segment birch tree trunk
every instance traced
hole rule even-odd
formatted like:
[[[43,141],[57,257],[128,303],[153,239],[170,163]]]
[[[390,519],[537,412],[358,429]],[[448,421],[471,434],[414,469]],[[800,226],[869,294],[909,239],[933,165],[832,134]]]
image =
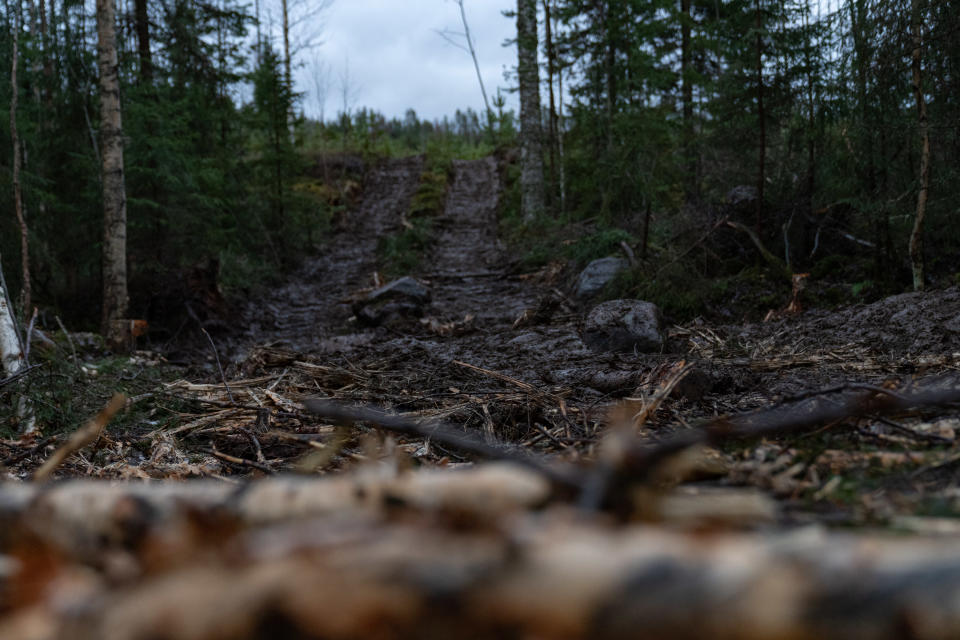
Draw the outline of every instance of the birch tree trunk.
[[[102,170],[104,211],[103,274],[103,300],[102,331],[110,347],[115,350],[125,350],[128,346],[124,321],[128,306],[126,248],[126,202],[124,176],[123,141],[116,41],[114,0],[97,0],[98,59],[100,75]]]
[[[913,49],[912,54],[912,86],[917,107],[919,131],[921,139],[920,180],[914,223],[909,242],[909,251],[911,262],[914,290],[918,291],[924,289],[924,271],[923,240],[922,235],[929,189],[930,169],[930,145],[926,104],[922,86],[922,30],[923,24],[921,0],[912,0],[913,13],[912,30]]]
[[[536,0],[517,0],[517,21],[518,67],[520,98],[521,189],[521,209],[524,220],[529,223],[545,210],[544,175],[541,142],[541,121],[539,89],[537,10]]]
[[[6,377],[13,376],[22,371],[27,365],[26,356],[16,326],[8,292],[2,272],[0,270],[0,366],[0,371]],[[17,415],[20,420],[19,431],[26,435],[33,433],[36,429],[36,422],[31,403],[27,396],[21,395],[17,401]]]

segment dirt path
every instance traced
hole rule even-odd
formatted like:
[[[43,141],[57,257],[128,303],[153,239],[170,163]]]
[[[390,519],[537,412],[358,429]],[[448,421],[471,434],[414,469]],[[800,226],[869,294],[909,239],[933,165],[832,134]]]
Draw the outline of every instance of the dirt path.
[[[508,254],[499,239],[497,215],[500,188],[495,159],[489,158],[470,161],[454,161],[454,179],[449,192],[444,214],[436,221],[439,231],[436,243],[427,262],[424,277],[430,281],[434,296],[431,312],[446,320],[459,320],[468,314],[474,316],[476,327],[489,331],[506,330],[525,308],[536,303],[536,290],[511,275]]]
[[[609,409],[624,397],[651,398],[682,360],[695,368],[644,428],[653,441],[706,417],[775,405],[785,398],[851,382],[879,383],[920,370],[931,375],[958,366],[960,345],[960,294],[956,289],[890,297],[884,301],[827,312],[815,311],[777,322],[721,327],[698,324],[672,328],[664,353],[598,353],[588,350],[579,336],[579,323],[589,309],[562,298],[562,285],[545,274],[519,274],[511,269],[511,255],[497,237],[499,178],[494,160],[457,161],[445,211],[437,220],[435,242],[416,277],[431,289],[432,301],[424,310],[424,322],[398,327],[361,328],[353,320],[348,298],[372,284],[378,236],[396,231],[418,181],[420,159],[390,161],[368,175],[363,203],[350,221],[351,228],[334,236],[319,256],[309,261],[298,276],[265,300],[248,308],[247,352],[267,343],[286,351],[247,361],[245,373],[275,371],[278,366],[307,358],[325,367],[344,367],[353,383],[326,391],[343,402],[375,404],[395,411],[432,415],[510,442],[537,443],[552,452],[573,451],[595,440],[609,421]],[[867,430],[859,426],[822,446],[855,452],[864,446],[900,446],[893,426],[877,422]],[[731,459],[728,481],[768,488],[772,465]],[[822,485],[820,474],[837,474],[836,460],[828,457],[790,485],[795,493]],[[932,431],[915,437],[926,447],[943,441],[938,427],[914,424],[911,428]],[[842,454],[849,469],[868,464],[869,452]],[[552,297],[556,302],[547,313],[531,313]],[[822,504],[821,508],[849,513],[850,505]],[[789,460],[805,459],[799,446]],[[903,496],[895,477],[889,489]],[[934,480],[929,490],[937,492],[942,486]]]
[[[350,344],[351,338],[342,338],[352,314],[347,298],[357,290],[371,286],[376,268],[376,250],[379,237],[398,230],[402,214],[408,209],[410,200],[416,189],[422,167],[422,156],[388,160],[369,170],[365,180],[365,192],[358,210],[350,213],[344,228],[336,233],[323,247],[320,255],[310,259],[282,286],[274,290],[265,298],[248,302],[241,315],[244,333],[236,343],[235,356],[240,358],[254,345],[268,343],[303,352],[336,350],[339,344]]]

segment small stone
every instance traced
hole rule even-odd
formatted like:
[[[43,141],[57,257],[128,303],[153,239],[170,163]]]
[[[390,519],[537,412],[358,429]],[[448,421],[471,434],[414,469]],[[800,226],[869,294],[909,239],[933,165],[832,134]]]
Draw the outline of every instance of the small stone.
[[[627,261],[621,258],[612,256],[591,261],[578,276],[575,288],[575,297],[582,299],[590,298],[598,294],[615,278],[617,274],[628,266]]]
[[[430,290],[415,279],[409,276],[404,276],[393,281],[375,290],[366,296],[367,302],[389,298],[404,298],[424,304],[430,303],[431,298],[431,294]]]
[[[359,322],[369,326],[386,324],[392,324],[396,320],[402,321],[411,318],[418,318],[423,315],[424,308],[430,301],[432,296],[430,290],[412,277],[406,276],[389,283],[369,293],[362,299],[353,304],[353,311]]]
[[[739,185],[732,188],[727,192],[725,200],[730,205],[734,207],[743,207],[755,203],[757,199],[757,191],[756,187],[748,185]]]
[[[664,347],[664,338],[662,314],[655,304],[639,300],[613,300],[602,303],[591,310],[586,318],[582,338],[584,343],[591,349],[595,351],[626,352],[658,352]]]

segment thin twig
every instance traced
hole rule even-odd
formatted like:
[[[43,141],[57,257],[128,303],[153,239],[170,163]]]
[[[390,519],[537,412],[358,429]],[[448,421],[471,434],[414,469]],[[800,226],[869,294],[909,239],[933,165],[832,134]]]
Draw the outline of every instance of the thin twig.
[[[581,505],[600,506],[619,482],[647,479],[661,462],[677,453],[699,444],[717,445],[732,440],[744,440],[809,430],[825,424],[837,423],[846,419],[894,412],[919,407],[951,405],[960,402],[960,377],[943,376],[926,381],[922,388],[913,387],[908,395],[871,384],[849,383],[802,394],[799,400],[780,403],[772,407],[708,420],[693,429],[682,431],[653,445],[646,445],[635,440],[624,443],[622,457],[608,469],[595,469],[588,478],[587,488],[581,496]],[[847,390],[856,391],[841,396],[842,402],[828,396]]]
[[[5,467],[9,467],[41,451],[51,444],[56,442],[60,437],[56,435],[48,437],[27,450],[6,459],[0,463],[0,466]]]
[[[535,470],[563,487],[579,489],[581,485],[580,475],[571,468],[566,468],[551,464],[539,457],[524,451],[498,443],[488,443],[472,435],[455,433],[453,427],[440,423],[424,425],[399,416],[389,415],[379,410],[366,407],[348,407],[333,401],[318,399],[308,399],[303,402],[306,409],[336,423],[347,426],[355,422],[369,422],[384,430],[434,441],[486,459],[505,460]]]
[[[29,359],[32,340],[32,336],[38,313],[37,307],[34,307],[27,329],[24,347],[24,362],[29,365]]]
[[[944,444],[952,444],[955,440],[935,434],[919,432],[897,422],[881,416],[869,416],[874,420],[888,426],[896,432],[913,439],[926,441],[931,443]]]
[[[34,481],[41,482],[48,480],[54,471],[71,455],[96,440],[104,428],[117,413],[125,406],[126,398],[123,394],[117,393],[99,413],[71,435],[69,439],[54,452],[37,470],[33,476]]]
[[[243,466],[259,470],[269,475],[275,475],[276,472],[266,464],[238,457],[223,453],[213,448],[201,448],[200,450],[232,464]]]
[[[234,398],[223,371],[217,349],[212,338],[205,328],[201,327],[201,330],[208,340],[214,353],[215,359],[220,376],[231,402],[234,402]]]
[[[244,428],[237,428],[238,431],[245,435],[253,447],[256,455],[256,458],[259,463],[266,464],[266,460],[262,452],[261,446],[255,434],[249,430]]]
[[[69,332],[67,330],[59,317],[60,316],[55,316],[55,319],[60,329],[61,329],[65,336],[71,351],[72,356],[72,360],[75,365],[79,367],[76,350],[72,339]]]
[[[9,384],[13,383],[29,374],[30,372],[43,366],[43,362],[39,364],[32,365],[23,369],[12,375],[4,379],[0,380],[0,388]]]

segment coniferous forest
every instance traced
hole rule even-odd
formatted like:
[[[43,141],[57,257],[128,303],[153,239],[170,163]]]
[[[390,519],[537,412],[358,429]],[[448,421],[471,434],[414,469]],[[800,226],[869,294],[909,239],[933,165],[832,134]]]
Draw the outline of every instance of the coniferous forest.
[[[549,227],[589,220],[601,243],[615,236],[670,254],[688,249],[710,212],[734,202],[737,216],[787,269],[856,285],[854,299],[949,283],[959,272],[953,227],[958,139],[956,7],[947,2],[878,3],[728,2],[699,4],[692,2],[548,2],[538,5],[539,130],[545,203],[535,223]],[[422,152],[429,139],[453,149],[512,146],[515,126],[497,105],[442,122],[420,122],[413,111],[401,121],[361,108],[322,123],[301,118],[304,93],[288,81],[284,45],[259,31],[252,7],[240,3],[138,2],[117,7],[116,47],[122,107],[131,315],[147,318],[163,312],[151,306],[155,293],[173,285],[191,265],[217,259],[226,285],[241,288],[289,269],[322,238],[332,213],[304,181],[311,154],[347,149],[373,156]],[[31,298],[78,326],[98,327],[103,225],[96,17],[92,4],[35,0],[4,5],[0,67],[17,71],[0,89],[3,105],[15,106],[14,124],[1,131],[5,226],[0,242],[7,282],[14,293],[22,289],[24,247],[29,254]],[[737,275],[755,259],[754,247],[732,252],[699,263],[680,260],[651,284],[649,272],[636,275],[645,296],[659,296],[676,287],[703,289],[707,280]],[[683,317],[706,312],[694,300],[665,300]],[[13,180],[15,133],[20,166],[16,189]],[[825,289],[828,304],[845,302],[845,295]],[[28,243],[21,244],[21,217]]]
[[[518,0],[494,7],[485,0],[429,0],[460,20],[460,29],[435,32],[438,58],[457,48],[477,100],[439,119],[358,104],[347,66],[333,78],[321,37],[337,0],[1,0],[0,31],[0,204],[0,638],[221,640],[228,638],[960,638],[960,475],[960,16],[956,0]],[[510,68],[491,86],[472,19],[493,12],[509,29]]]

